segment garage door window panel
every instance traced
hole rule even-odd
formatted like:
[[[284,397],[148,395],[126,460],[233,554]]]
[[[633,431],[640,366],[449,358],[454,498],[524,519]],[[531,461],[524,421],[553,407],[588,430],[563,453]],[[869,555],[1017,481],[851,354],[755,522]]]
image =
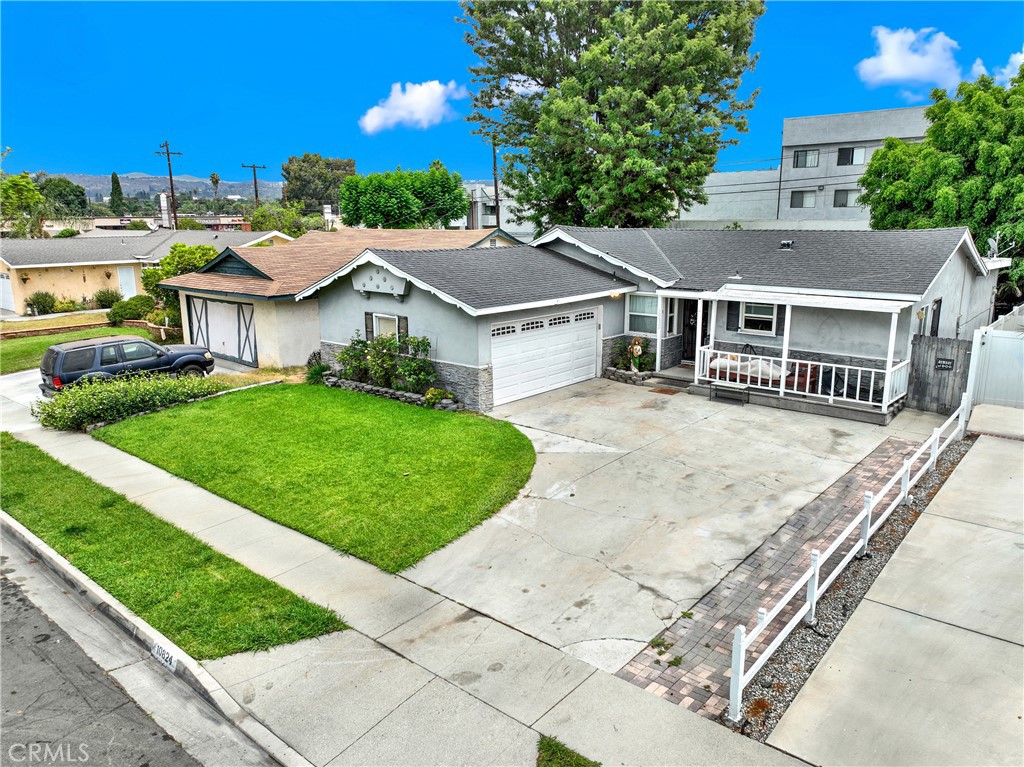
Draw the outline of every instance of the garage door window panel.
[[[658,300],[657,296],[652,294],[641,294],[631,293],[628,298],[628,332],[650,335],[655,335],[657,331],[657,322]]]

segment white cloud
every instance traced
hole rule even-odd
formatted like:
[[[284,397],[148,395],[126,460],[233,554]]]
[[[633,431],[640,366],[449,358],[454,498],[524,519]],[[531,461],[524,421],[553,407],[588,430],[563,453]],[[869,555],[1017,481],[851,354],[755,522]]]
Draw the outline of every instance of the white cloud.
[[[389,96],[367,111],[359,120],[359,127],[366,133],[370,135],[402,125],[415,128],[426,129],[456,115],[448,100],[466,98],[469,94],[465,87],[459,85],[453,80],[446,84],[433,80],[421,83],[405,83],[404,90],[401,83],[393,83]]]
[[[897,92],[897,96],[910,104],[922,103],[928,100],[928,94],[914,91],[907,89],[901,89]]]
[[[902,84],[911,83],[934,84],[947,89],[955,89],[961,80],[961,70],[952,53],[960,48],[958,44],[944,33],[933,28],[891,30],[883,26],[875,26],[871,32],[876,41],[876,55],[859,62],[856,67],[860,79],[870,87],[888,84]]]
[[[993,77],[996,83],[1004,86],[1008,85],[1011,77],[1015,77],[1024,63],[1024,46],[1021,51],[1011,54],[1005,67],[998,67],[994,70]]]
[[[979,56],[975,61],[972,66],[970,73],[970,78],[973,82],[980,76],[989,74],[981,58]]]

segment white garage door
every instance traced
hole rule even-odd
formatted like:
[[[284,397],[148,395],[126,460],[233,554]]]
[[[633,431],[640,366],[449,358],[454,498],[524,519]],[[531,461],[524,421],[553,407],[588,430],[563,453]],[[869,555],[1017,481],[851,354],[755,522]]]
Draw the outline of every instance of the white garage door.
[[[187,298],[191,343],[207,347],[216,356],[256,367],[258,363],[253,305],[216,301],[191,296]]]
[[[598,374],[599,329],[596,309],[590,309],[493,324],[491,330],[494,404],[498,405],[593,378]]]
[[[12,285],[10,273],[0,273],[0,309],[12,311],[15,311]]]

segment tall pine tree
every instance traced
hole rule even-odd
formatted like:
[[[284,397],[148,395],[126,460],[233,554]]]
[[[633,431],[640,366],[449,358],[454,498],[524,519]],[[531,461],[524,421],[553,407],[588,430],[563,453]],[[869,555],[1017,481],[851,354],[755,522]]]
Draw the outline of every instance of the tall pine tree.
[[[124,215],[126,208],[125,200],[117,173],[113,172],[111,175],[111,191],[109,201],[109,206],[111,210],[115,215],[120,216]]]

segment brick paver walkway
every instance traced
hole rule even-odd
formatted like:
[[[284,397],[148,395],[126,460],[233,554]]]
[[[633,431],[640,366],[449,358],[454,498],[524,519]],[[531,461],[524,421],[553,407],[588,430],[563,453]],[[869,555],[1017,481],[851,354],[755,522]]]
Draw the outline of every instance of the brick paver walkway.
[[[750,630],[756,626],[757,609],[763,607],[770,610],[808,568],[812,550],[824,551],[863,508],[865,491],[877,492],[902,467],[903,461],[916,450],[917,444],[890,437],[853,469],[793,516],[698,603],[692,610],[692,617],[680,619],[660,637],[668,646],[646,648],[616,674],[663,698],[710,718],[717,718],[728,706],[732,640],[735,626],[742,623]],[[803,599],[795,599],[747,651],[747,669],[777,636],[787,619],[803,605]],[[823,581],[857,540],[852,536],[853,541],[841,547],[829,560],[819,565]],[[677,666],[667,665],[678,655],[682,659]],[[896,498],[898,485],[889,497]]]

